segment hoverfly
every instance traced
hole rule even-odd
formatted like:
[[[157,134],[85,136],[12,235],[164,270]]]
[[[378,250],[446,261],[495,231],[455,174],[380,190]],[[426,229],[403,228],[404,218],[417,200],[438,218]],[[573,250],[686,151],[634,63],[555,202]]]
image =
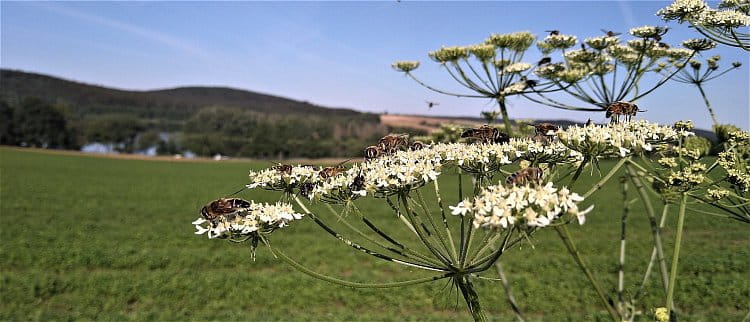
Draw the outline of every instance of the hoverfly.
[[[505,183],[509,185],[517,185],[536,184],[540,184],[542,181],[543,173],[542,169],[534,167],[527,167],[516,172],[512,174],[506,178]]]
[[[470,138],[482,143],[505,143],[509,142],[509,136],[495,128],[488,125],[484,125],[480,127],[475,129],[468,129],[464,131],[461,135],[462,138]]]
[[[346,171],[346,167],[343,165],[352,159],[348,159],[348,160],[343,161],[333,166],[328,167],[324,167],[319,173],[319,176],[324,179],[326,179],[337,175],[345,171]]]
[[[606,117],[611,118],[613,122],[618,122],[620,114],[626,116],[626,121],[630,121],[631,117],[635,116],[637,112],[645,112],[640,110],[636,104],[622,101],[617,101],[619,102],[614,102],[609,105],[606,110]]]
[[[441,105],[437,102],[428,101],[424,101],[427,103],[428,107],[428,109],[430,109],[434,107],[435,106]]]
[[[291,174],[293,166],[286,164],[277,163],[276,165],[272,167],[273,170],[286,174]]]
[[[537,134],[547,136],[552,136],[558,129],[559,128],[555,125],[550,123],[538,123],[534,125],[535,130]]]
[[[365,161],[368,161],[377,158],[382,155],[384,154],[384,152],[380,146],[368,146],[364,151],[364,157]]]
[[[560,31],[558,30],[545,30],[545,32],[548,32],[550,36],[555,35],[559,35],[560,33]]]
[[[384,153],[392,153],[400,149],[405,149],[408,145],[408,134],[389,134],[379,140],[377,146],[381,148]]]
[[[251,206],[250,202],[237,198],[220,198],[209,203],[201,209],[200,213],[203,218],[214,224],[217,219],[223,216],[228,216]]]

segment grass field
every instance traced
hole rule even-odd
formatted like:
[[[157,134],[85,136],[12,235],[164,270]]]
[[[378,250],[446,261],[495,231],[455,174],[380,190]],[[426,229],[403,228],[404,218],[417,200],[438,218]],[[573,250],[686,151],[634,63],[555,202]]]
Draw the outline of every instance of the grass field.
[[[145,320],[470,320],[462,301],[446,289],[444,281],[399,289],[367,290],[339,287],[300,274],[260,246],[256,262],[252,262],[247,247],[195,236],[191,221],[198,217],[198,211],[205,202],[238,189],[245,181],[248,169],[264,167],[268,164],[247,162],[207,163],[123,160],[28,151],[0,148],[0,272],[0,320]],[[728,220],[689,212],[687,217],[675,303],[688,321],[739,321],[750,311],[750,226]],[[526,245],[511,251],[502,259],[519,303],[531,320],[565,321],[602,320],[609,318],[552,229],[534,235],[534,249]],[[355,253],[323,232],[308,219],[272,235],[272,244],[317,271],[354,281],[383,282],[416,278],[424,273]],[[609,185],[592,198],[597,207],[584,226],[570,227],[581,249],[609,292],[615,290],[621,201],[618,185]],[[647,220],[637,206],[631,217],[628,271],[642,272],[652,247]],[[514,319],[498,282],[487,280],[478,281],[482,304],[491,318],[504,321]],[[391,213],[376,213],[380,200],[363,200],[359,205],[382,225],[402,229]],[[660,282],[653,278],[642,306],[646,308],[663,306]],[[667,256],[671,253],[675,216],[671,215],[665,234]],[[273,201],[276,194],[255,191],[242,195],[247,199]],[[451,203],[455,203],[455,188],[445,181],[443,188]],[[631,273],[632,279],[625,282],[632,290],[640,276]]]

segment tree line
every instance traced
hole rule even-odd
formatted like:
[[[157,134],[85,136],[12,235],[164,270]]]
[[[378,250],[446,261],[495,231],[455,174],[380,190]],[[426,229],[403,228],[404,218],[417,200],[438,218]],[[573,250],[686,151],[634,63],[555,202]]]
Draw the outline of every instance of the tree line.
[[[405,130],[390,128],[382,124],[370,114],[341,115],[291,114],[263,113],[236,108],[216,106],[199,109],[186,120],[182,121],[141,118],[131,114],[121,113],[78,115],[70,112],[70,106],[31,97],[14,102],[0,101],[0,144],[43,148],[78,149],[89,143],[100,143],[110,146],[118,152],[129,153],[155,148],[158,154],[172,154],[190,152],[204,156],[219,154],[234,157],[248,157],[278,159],[301,157],[309,158],[358,156],[365,147],[374,143],[381,137],[389,132]]]

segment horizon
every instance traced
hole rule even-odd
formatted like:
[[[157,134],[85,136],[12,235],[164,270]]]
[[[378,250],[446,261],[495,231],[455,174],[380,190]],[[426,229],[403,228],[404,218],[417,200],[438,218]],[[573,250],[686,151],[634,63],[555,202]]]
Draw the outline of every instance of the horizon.
[[[474,2],[405,2],[197,3],[78,3],[14,2],[2,1],[1,68],[52,76],[76,82],[128,91],[162,90],[183,87],[222,87],[280,97],[325,107],[352,109],[360,112],[478,118],[480,111],[493,108],[490,101],[454,98],[433,93],[392,70],[390,65],[393,61],[419,59],[423,66],[414,73],[428,83],[451,89],[458,86],[425,56],[442,45],[462,45],[479,42],[491,33],[530,30],[542,38],[546,29],[559,29],[583,38],[600,34],[599,27],[627,33],[627,28],[646,24],[667,25],[672,28],[666,39],[670,42],[699,36],[684,25],[662,22],[654,13],[667,3],[657,2],[585,2],[559,1],[478,3]],[[721,123],[734,123],[746,130],[750,129],[748,55],[738,49],[720,46],[703,56],[722,55],[721,65],[726,66],[733,61],[741,61],[744,66],[706,85],[707,93]],[[641,114],[653,122],[670,123],[680,119],[692,119],[699,128],[710,128],[710,119],[697,90],[691,86],[670,82],[638,103],[650,112]],[[602,123],[604,114],[556,110],[521,99],[512,99],[510,110],[511,119],[564,119],[582,122],[589,118]],[[441,105],[429,111],[424,101],[436,101]],[[581,27],[580,19],[586,19],[593,28]],[[497,19],[495,12],[505,12],[504,19]],[[666,107],[680,107],[676,120],[674,111]],[[536,21],[527,22],[530,11]],[[238,30],[252,30],[240,35]]]

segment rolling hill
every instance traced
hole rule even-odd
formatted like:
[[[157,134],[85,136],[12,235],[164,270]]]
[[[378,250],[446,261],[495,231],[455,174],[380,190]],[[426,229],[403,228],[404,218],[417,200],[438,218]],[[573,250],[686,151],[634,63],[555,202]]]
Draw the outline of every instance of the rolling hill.
[[[172,120],[186,120],[200,109],[205,107],[216,106],[226,107],[262,113],[319,115],[324,117],[333,116],[353,117],[367,115],[376,121],[377,115],[341,108],[328,108],[300,101],[238,89],[223,87],[181,87],[168,89],[141,91],[123,90],[82,83],[46,75],[6,69],[1,69],[0,74],[0,98],[11,102],[18,101],[26,97],[37,97],[49,102],[62,103],[68,106],[71,112],[79,116],[103,114],[132,114],[141,118],[164,118]]]

